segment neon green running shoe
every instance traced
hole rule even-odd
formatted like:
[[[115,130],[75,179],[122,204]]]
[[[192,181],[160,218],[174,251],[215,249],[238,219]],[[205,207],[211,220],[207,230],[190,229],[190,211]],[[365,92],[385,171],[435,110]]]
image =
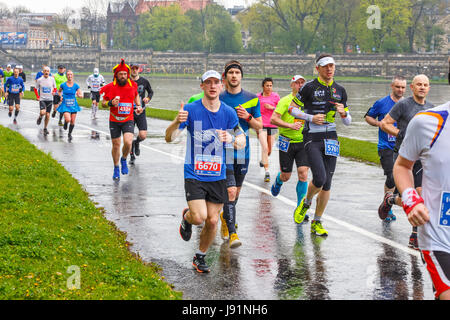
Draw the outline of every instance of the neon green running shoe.
[[[300,224],[304,221],[307,210],[311,207],[303,203],[305,202],[306,197],[304,197],[301,202],[297,207],[294,212],[294,219],[295,223]]]
[[[316,235],[319,236],[328,236],[328,231],[324,229],[320,221],[312,221],[311,226],[311,233]]]

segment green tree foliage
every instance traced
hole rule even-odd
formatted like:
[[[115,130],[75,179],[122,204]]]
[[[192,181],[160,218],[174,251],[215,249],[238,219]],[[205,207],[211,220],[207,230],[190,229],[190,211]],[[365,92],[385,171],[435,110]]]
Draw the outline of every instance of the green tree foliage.
[[[140,15],[138,21],[138,35],[134,41],[137,47],[141,49],[147,48],[151,48],[157,51],[175,50],[178,51],[201,51],[206,50],[212,52],[239,52],[242,48],[242,40],[239,25],[232,21],[231,17],[227,11],[222,7],[214,4],[207,5],[205,9],[198,11],[190,10],[183,14],[180,6],[177,4],[166,7],[155,7],[149,12]]]
[[[314,53],[320,51],[339,53],[356,52],[355,48],[358,47],[360,52],[380,52],[384,53],[405,52],[412,52],[420,49],[429,51],[437,50],[442,43],[443,27],[436,25],[445,13],[446,0],[399,0],[395,1],[385,0],[261,0],[247,10],[239,14],[238,18],[243,28],[250,32],[251,37],[249,51],[258,52],[274,51],[282,53],[291,53],[296,51],[300,53]],[[375,27],[369,25],[368,20],[373,18],[373,6],[376,6],[381,22]]]

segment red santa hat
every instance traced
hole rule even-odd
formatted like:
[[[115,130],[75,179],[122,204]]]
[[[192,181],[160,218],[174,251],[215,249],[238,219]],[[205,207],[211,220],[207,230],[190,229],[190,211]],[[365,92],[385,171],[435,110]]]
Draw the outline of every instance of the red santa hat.
[[[118,72],[124,71],[127,72],[128,82],[131,87],[132,85],[130,79],[130,67],[125,63],[124,59],[121,59],[121,62],[114,67],[113,66],[114,80],[114,85],[116,84],[116,80]]]

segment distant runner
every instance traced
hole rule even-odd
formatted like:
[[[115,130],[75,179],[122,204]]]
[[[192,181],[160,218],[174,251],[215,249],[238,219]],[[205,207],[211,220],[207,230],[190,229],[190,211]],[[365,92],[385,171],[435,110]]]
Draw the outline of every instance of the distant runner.
[[[246,139],[239,127],[239,121],[235,111],[224,103],[219,100],[219,95],[222,87],[220,74],[212,69],[202,75],[201,87],[204,92],[204,97],[192,103],[182,106],[176,118],[166,130],[166,142],[172,142],[185,126],[188,132],[187,141],[186,160],[184,166],[185,191],[188,207],[182,211],[182,220],[179,231],[183,240],[189,241],[192,234],[192,225],[199,225],[204,224],[200,237],[199,249],[194,256],[192,265],[200,273],[211,271],[205,260],[206,254],[216,235],[218,221],[220,212],[228,197],[226,181],[226,154],[225,143],[231,144],[236,148],[244,148]]]
[[[17,117],[19,113],[20,107],[20,101],[24,91],[25,87],[23,80],[19,75],[19,68],[14,68],[13,72],[13,76],[7,78],[6,82],[4,86],[5,98],[7,99],[9,108],[8,116],[10,117],[12,116],[12,112],[15,106],[14,119],[13,121],[16,125],[17,121]]]
[[[295,75],[291,80],[290,86],[292,90],[290,94],[284,97],[279,101],[277,106],[271,117],[271,123],[279,127],[279,158],[280,170],[271,188],[271,192],[273,196],[278,196],[281,190],[282,185],[290,179],[292,172],[294,161],[297,169],[298,182],[296,186],[297,202],[298,207],[306,194],[308,186],[308,181],[307,183],[309,165],[307,155],[305,150],[302,131],[304,126],[305,121],[295,118],[289,114],[289,106],[294,98],[307,80],[302,75]],[[306,213],[303,221],[308,221],[309,217]]]
[[[104,107],[109,107],[110,111],[109,124],[112,143],[112,155],[114,166],[113,180],[120,180],[120,172],[124,175],[128,174],[129,170],[127,164],[127,157],[130,152],[133,139],[134,129],[133,105],[136,105],[138,114],[143,112],[139,99],[137,84],[130,79],[130,68],[122,58],[121,63],[113,67],[114,81],[101,88],[100,93],[102,96],[104,94],[102,103]],[[124,142],[122,150],[122,158],[120,149],[121,143],[121,139],[122,133]],[[120,161],[121,168],[118,166]]]
[[[145,109],[147,104],[149,103],[153,96],[153,91],[149,81],[139,75],[139,65],[135,64],[131,64],[131,79],[136,83],[138,87],[138,91],[141,101],[141,106],[144,111],[140,114],[134,113],[134,121],[139,130],[137,138],[133,141],[131,153],[130,152],[131,163],[134,163],[135,157],[140,155],[140,142],[144,141],[147,136],[147,117]]]
[[[59,65],[58,68],[58,72],[53,76],[58,90],[60,89],[61,84],[67,81],[67,77],[65,73],[66,69],[64,65]],[[61,98],[59,94],[55,95],[54,94],[54,98],[53,102],[54,106],[52,116],[52,118],[54,118],[61,102]],[[62,125],[63,112],[59,111],[60,115],[59,116],[59,125]]]
[[[387,113],[389,113],[393,106],[402,99],[406,89],[406,79],[400,76],[395,76],[391,83],[391,91],[390,95],[376,101],[372,107],[368,111],[365,116],[366,123],[379,128],[378,137],[378,153],[380,158],[380,162],[386,177],[384,192],[393,192],[395,188],[395,184],[392,172],[394,163],[394,149],[396,137],[385,132],[380,128],[381,122]],[[384,220],[387,222],[395,220],[396,218],[391,209]]]
[[[37,125],[40,125],[45,115],[44,128],[43,132],[45,136],[49,133],[47,128],[50,118],[50,113],[52,109],[53,99],[53,95],[57,92],[56,84],[54,78],[50,76],[50,67],[44,67],[42,76],[36,80],[36,86],[34,90],[36,98],[39,102],[40,114],[37,120]]]
[[[67,72],[67,81],[60,85],[59,92],[60,96],[62,92],[62,102],[57,111],[64,115],[65,122],[64,123],[64,130],[67,130],[69,124],[68,140],[71,141],[72,139],[72,132],[74,128],[77,112],[81,111],[76,98],[82,98],[83,94],[78,84],[74,83],[73,78],[73,73],[70,69]]]
[[[91,118],[93,119],[97,119],[96,114],[98,110],[98,104],[100,100],[100,92],[101,88],[105,85],[105,81],[103,76],[99,73],[99,69],[98,68],[94,68],[93,73],[87,78],[86,83],[87,86],[91,93],[92,106],[91,107]]]
[[[257,94],[260,104],[260,109],[264,128],[258,131],[258,138],[261,145],[261,158],[260,167],[264,167],[265,173],[264,182],[270,182],[269,163],[269,158],[272,152],[272,149],[277,131],[277,127],[270,122],[273,113],[281,97],[275,92],[273,92],[273,78],[265,78],[262,82],[262,92]]]

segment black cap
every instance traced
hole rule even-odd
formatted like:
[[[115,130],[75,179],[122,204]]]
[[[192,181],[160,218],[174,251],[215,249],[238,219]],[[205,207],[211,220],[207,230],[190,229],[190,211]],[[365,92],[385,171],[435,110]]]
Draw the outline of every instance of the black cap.
[[[129,65],[130,68],[136,67],[139,67],[139,64],[135,63],[132,63],[130,64]]]
[[[58,69],[65,68],[65,66],[63,65],[58,65]]]

